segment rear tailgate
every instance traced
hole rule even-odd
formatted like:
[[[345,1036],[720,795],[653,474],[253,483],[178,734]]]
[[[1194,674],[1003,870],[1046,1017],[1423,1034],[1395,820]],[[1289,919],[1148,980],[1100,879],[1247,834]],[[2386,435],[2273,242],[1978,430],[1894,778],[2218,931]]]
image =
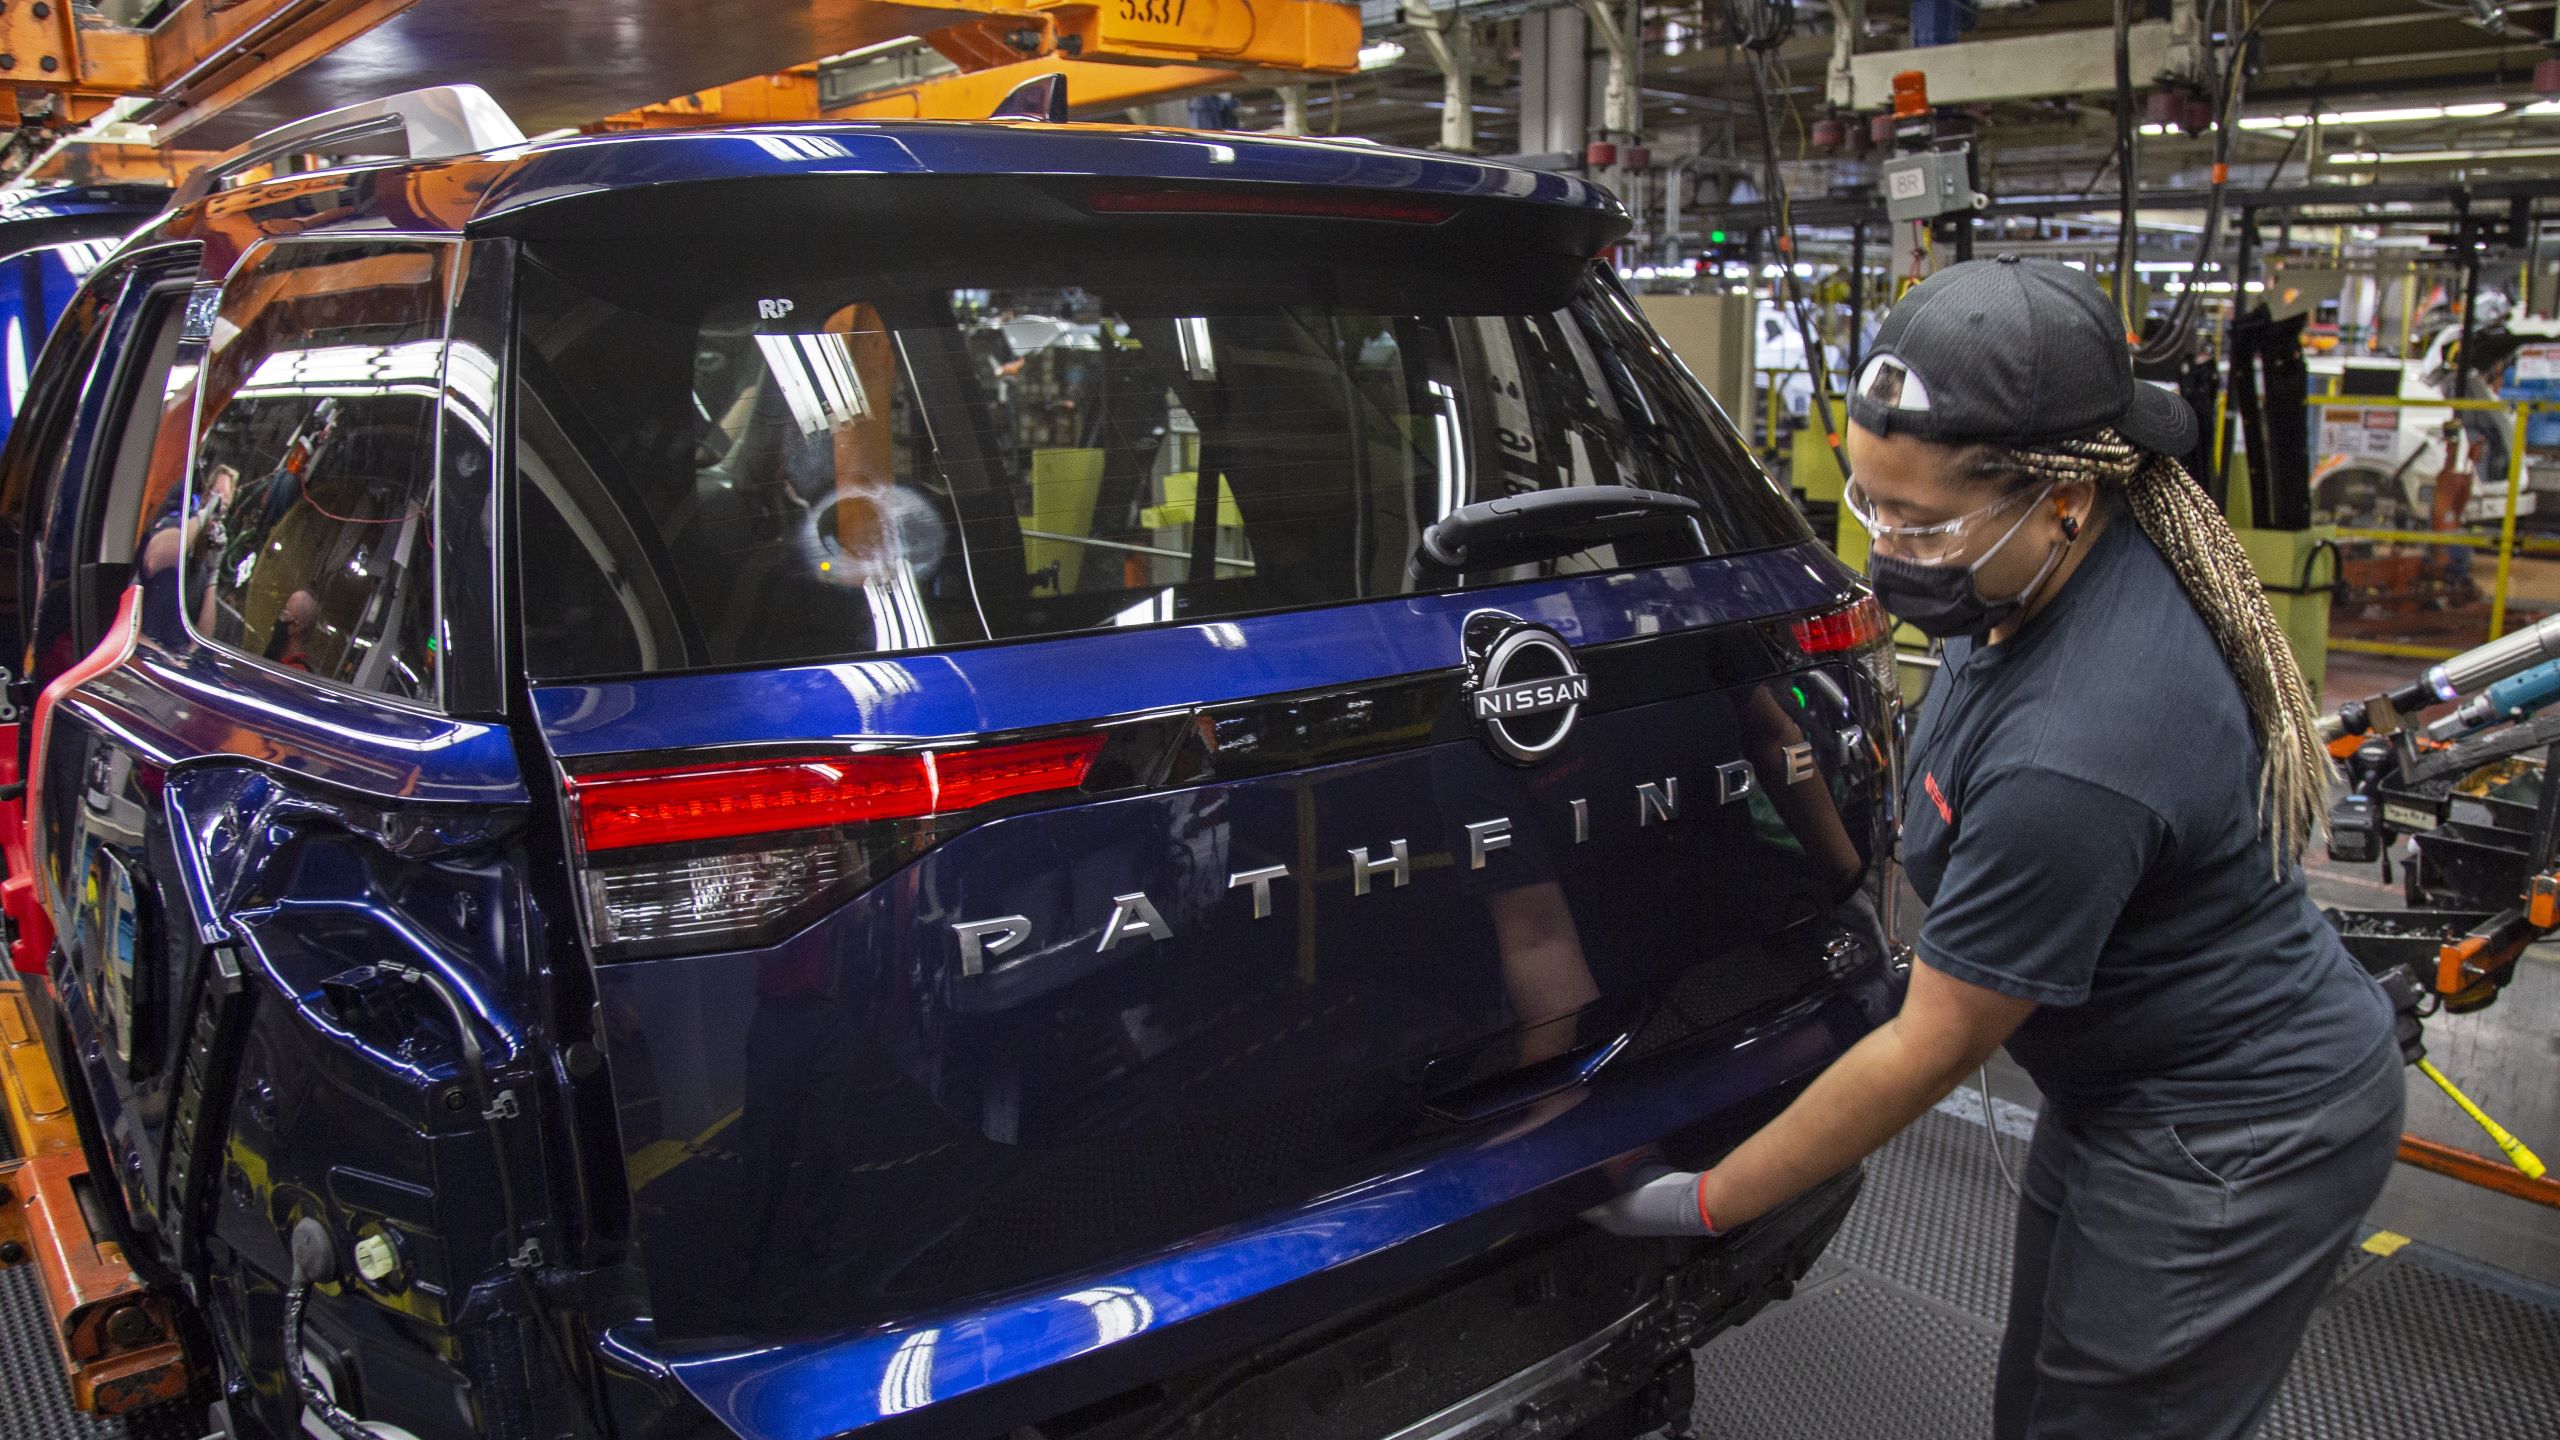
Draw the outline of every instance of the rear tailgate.
[[[1105,735],[1107,759],[1079,786],[958,831],[816,921],[752,950],[606,962],[598,970],[655,1317],[662,1336],[791,1333],[882,1323],[1064,1276],[1293,1206],[1483,1139],[1623,1039],[1615,1065],[1764,1019],[1877,957],[1856,911],[1885,806],[1873,746],[1890,724],[1862,667],[1792,657],[1788,626],[1735,618],[1763,605],[1816,613],[1850,599],[1849,579],[1825,559],[1786,552],[1641,574],[1415,599],[1354,647],[1330,614],[1287,615],[854,665],[542,689],[546,736],[570,771],[627,773],[628,757],[857,735],[950,736],[944,756],[1027,737]],[[1555,757],[1532,771],[1499,760],[1463,703],[1465,620],[1489,608],[1539,617],[1574,644],[1590,693]],[[614,876],[649,868],[642,847],[590,857]]]
[[[1892,716],[1879,616],[1588,255],[1603,236],[1587,209],[1269,188],[980,180],[801,185],[782,207],[865,259],[798,254],[699,214],[675,251],[579,231],[526,243],[517,405],[517,587],[535,716],[557,771],[601,999],[651,1319],[627,1344],[671,1356],[695,1393],[749,1432],[822,1434],[944,1401],[1372,1259],[1557,1221],[1601,1195],[1598,1166],[1648,1144],[1701,1145],[1699,1121],[1770,1097],[1875,1021]],[[1608,483],[1680,494],[1696,508],[1449,574],[1415,560],[1421,529],[1485,498]]]

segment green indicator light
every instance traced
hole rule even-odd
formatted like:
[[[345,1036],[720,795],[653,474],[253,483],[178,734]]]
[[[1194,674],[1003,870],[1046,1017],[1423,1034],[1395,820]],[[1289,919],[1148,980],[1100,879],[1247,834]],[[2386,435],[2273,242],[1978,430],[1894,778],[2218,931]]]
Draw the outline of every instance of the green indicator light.
[[[1727,232],[1720,230],[1714,230],[1710,232],[1709,238],[1711,243],[1720,244],[1725,243],[1727,239]]]

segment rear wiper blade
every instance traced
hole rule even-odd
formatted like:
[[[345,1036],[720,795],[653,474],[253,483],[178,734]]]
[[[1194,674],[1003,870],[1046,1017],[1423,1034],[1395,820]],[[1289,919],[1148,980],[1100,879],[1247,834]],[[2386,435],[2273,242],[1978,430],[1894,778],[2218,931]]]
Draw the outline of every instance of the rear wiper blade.
[[[1629,533],[1692,522],[1702,509],[1694,498],[1628,486],[1570,486],[1481,501],[1460,507],[1427,528],[1410,564],[1415,576],[1501,567],[1561,555]]]

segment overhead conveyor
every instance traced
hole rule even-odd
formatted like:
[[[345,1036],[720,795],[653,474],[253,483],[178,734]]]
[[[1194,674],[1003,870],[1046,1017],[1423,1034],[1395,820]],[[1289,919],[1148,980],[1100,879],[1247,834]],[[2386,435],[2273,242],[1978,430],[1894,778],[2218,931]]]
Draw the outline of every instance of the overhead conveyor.
[[[1020,6],[985,6],[980,16],[915,33],[958,70],[840,97],[831,95],[816,64],[801,65],[607,117],[592,129],[660,128],[762,120],[980,118],[1025,84],[1050,74],[1064,78],[1073,114],[1090,116],[1206,92],[1356,73],[1363,25],[1359,8],[1326,0],[1032,0]]]
[[[120,28],[62,0],[24,0],[0,7],[0,124],[65,132],[103,117],[116,102],[162,146],[215,152],[284,123],[396,92],[457,83],[480,84],[532,134],[572,128],[636,128],[761,120],[982,116],[1027,79],[1065,75],[1078,112],[1094,113],[1211,90],[1355,72],[1362,30],[1358,8],[1325,0],[1105,0],[1105,4],[999,0],[817,0],[790,6],[740,6],[689,0],[183,0],[151,29]],[[959,70],[874,94],[821,96],[817,60],[917,38],[932,46]]]

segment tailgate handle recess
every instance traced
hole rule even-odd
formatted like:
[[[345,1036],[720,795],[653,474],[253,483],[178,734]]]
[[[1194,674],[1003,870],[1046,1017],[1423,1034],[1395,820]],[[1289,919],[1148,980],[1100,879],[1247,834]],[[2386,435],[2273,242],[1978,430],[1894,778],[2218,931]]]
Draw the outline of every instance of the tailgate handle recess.
[[[1460,1086],[1429,1099],[1425,1107],[1435,1118],[1458,1123],[1472,1123],[1525,1107],[1582,1086],[1619,1055],[1631,1041],[1633,1032],[1622,1032],[1609,1039],[1587,1045],[1498,1076]]]

